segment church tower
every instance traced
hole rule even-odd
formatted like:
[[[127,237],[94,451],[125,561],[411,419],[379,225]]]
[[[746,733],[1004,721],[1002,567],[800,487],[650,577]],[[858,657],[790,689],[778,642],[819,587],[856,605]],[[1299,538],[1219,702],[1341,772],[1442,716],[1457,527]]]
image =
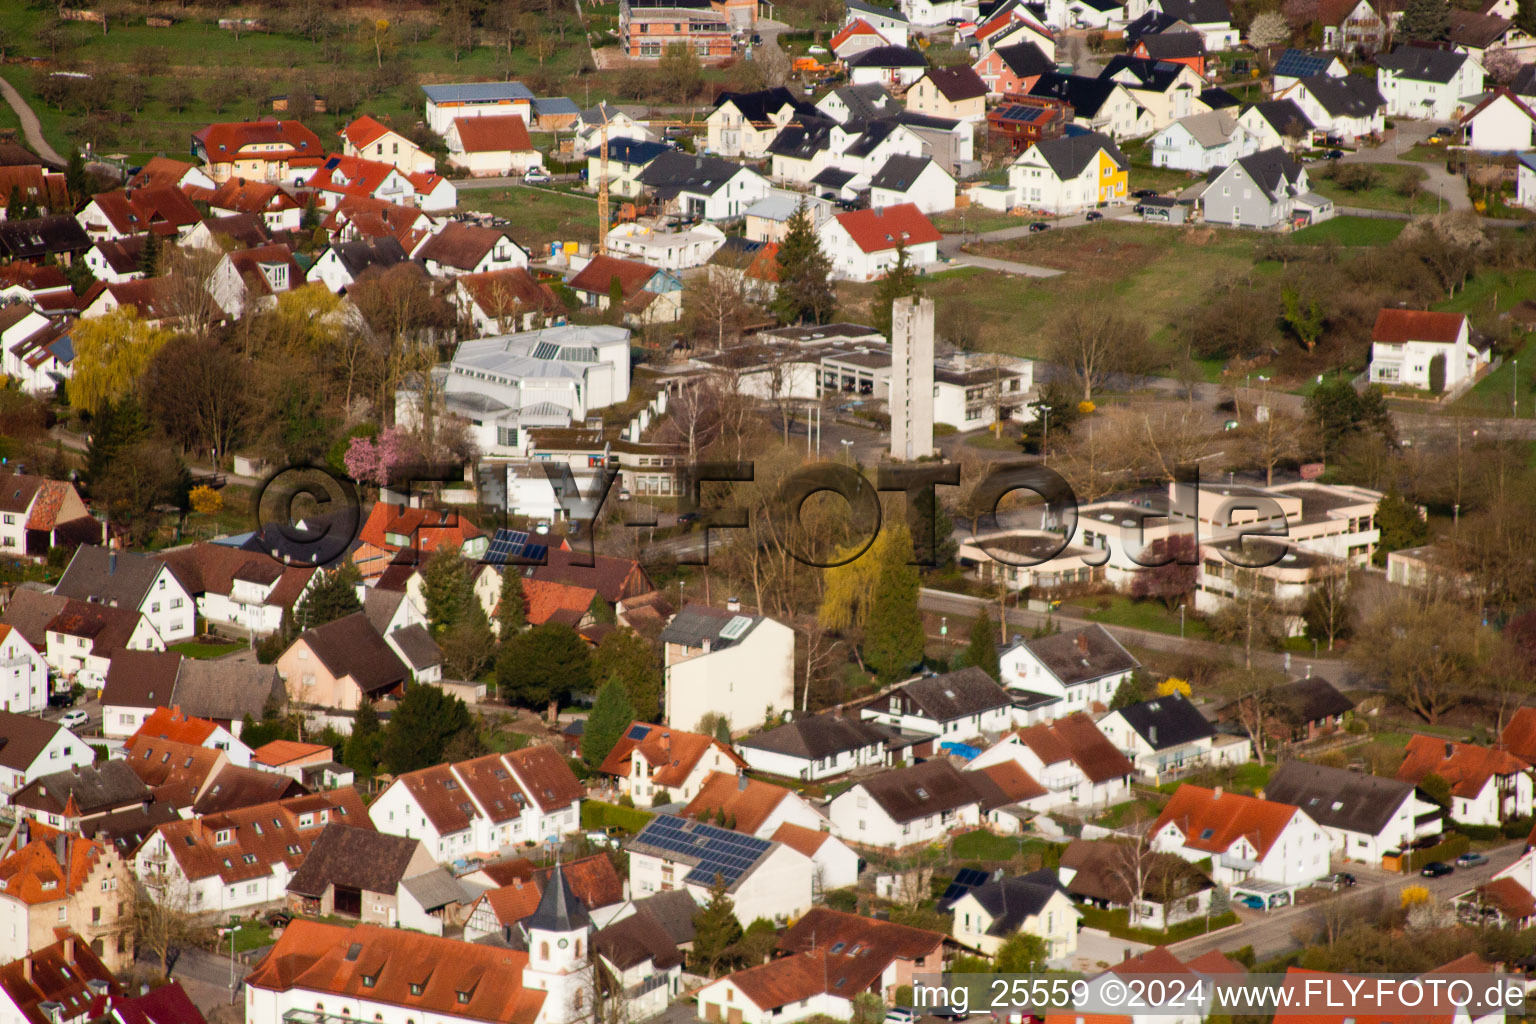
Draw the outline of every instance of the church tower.
[[[590,947],[591,922],[586,908],[570,889],[558,861],[545,884],[537,910],[524,923],[529,959],[523,975],[523,987],[548,992],[536,1024],[575,1024],[592,1019],[592,951]]]

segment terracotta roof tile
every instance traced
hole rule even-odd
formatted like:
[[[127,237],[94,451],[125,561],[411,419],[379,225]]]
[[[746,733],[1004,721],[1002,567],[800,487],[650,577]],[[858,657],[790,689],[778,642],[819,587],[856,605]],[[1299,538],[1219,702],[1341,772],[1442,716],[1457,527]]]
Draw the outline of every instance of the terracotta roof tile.
[[[1410,737],[1405,758],[1395,775],[1399,780],[1417,785],[1429,774],[1435,774],[1448,781],[1455,796],[1472,799],[1482,792],[1489,779],[1495,776],[1513,775],[1530,770],[1531,765],[1508,751],[1445,740],[1420,734]]]
[[[623,296],[627,299],[639,293],[644,287],[659,271],[648,264],[638,261],[596,254],[585,267],[568,282],[571,289],[606,296],[610,294],[612,282],[615,278],[619,280]]]
[[[680,811],[681,816],[706,821],[717,821],[722,813],[731,830],[754,836],[786,797],[793,795],[786,788],[746,777],[718,772],[710,772],[696,797]]]
[[[109,994],[122,994],[117,979],[103,964],[84,939],[66,931],[54,944],[33,950],[28,958],[18,957],[0,968],[0,987],[28,1024],[51,1024],[52,1016],[39,1006],[47,1001],[60,1004],[62,1018],[69,1021],[98,1017],[106,1010],[106,999],[94,993],[89,983],[93,981],[106,982]],[[73,955],[66,954],[66,944],[72,945]]]
[[[1466,323],[1466,318],[1463,314],[1397,309],[1381,309],[1378,314],[1372,333],[1372,342],[1399,344],[1409,341],[1453,343]]]
[[[546,813],[564,808],[581,799],[586,793],[565,759],[554,747],[547,744],[539,744],[509,752],[503,756],[530,797]]]
[[[165,840],[167,849],[189,879],[196,881],[217,876],[225,886],[270,876],[280,864],[289,872],[296,870],[330,822],[342,823],[365,829],[374,828],[355,788],[346,787],[163,824],[157,831]]]
[[[210,720],[187,716],[181,713],[180,707],[159,706],[142,723],[135,736],[163,739],[201,747],[218,727]]]
[[[391,130],[371,116],[361,115],[343,129],[340,134],[344,137],[354,146],[360,148],[370,144]]]
[[[457,118],[454,123],[463,150],[468,153],[487,152],[526,152],[534,149],[524,117],[510,114]]]
[[[830,833],[814,830],[786,821],[778,827],[770,838],[795,850],[808,858],[813,858],[830,837]]]
[[[269,742],[253,750],[253,761],[265,765],[277,767],[296,762],[318,758],[322,760],[329,760],[333,749],[326,745],[279,739]]]
[[[1171,823],[1183,834],[1185,847],[1210,853],[1223,853],[1240,839],[1247,839],[1261,860],[1282,832],[1300,811],[1296,807],[1234,793],[1220,792],[1186,783],[1179,787],[1147,834],[1154,837]]]
[[[100,843],[66,833],[58,833],[63,841],[63,859],[59,857],[58,845],[51,838],[34,838],[24,846],[0,862],[0,891],[4,896],[29,905],[51,903],[72,897],[80,891],[107,851]]]
[[[523,577],[521,582],[525,594],[527,622],[531,625],[539,625],[551,619],[558,611],[575,612],[578,619],[589,611],[598,593],[593,589],[554,582]]]
[[[193,135],[203,145],[210,161],[216,163],[231,162],[237,154],[246,159],[282,160],[301,155],[319,158],[325,150],[320,138],[298,121],[266,119],[260,121],[211,124]],[[271,146],[280,144],[280,148],[241,153],[244,148],[252,145]]]
[[[481,311],[488,317],[504,316],[512,309],[540,310],[551,315],[564,309],[550,286],[535,279],[525,268],[511,268],[483,273],[463,275],[456,279],[457,286],[467,291]]]
[[[729,748],[708,736],[636,721],[632,723],[604,761],[599,770],[606,774],[627,777],[631,774],[631,763],[634,756],[642,757],[654,769],[652,781],[656,786],[670,787],[682,785],[692,773],[699,761],[711,747],[717,748],[742,768],[746,764]],[[631,737],[641,728],[647,730],[639,740]]]
[[[943,236],[927,217],[913,203],[890,205],[879,210],[861,210],[839,213],[834,217],[863,252],[872,253],[895,249],[899,241],[909,247],[939,241]]]

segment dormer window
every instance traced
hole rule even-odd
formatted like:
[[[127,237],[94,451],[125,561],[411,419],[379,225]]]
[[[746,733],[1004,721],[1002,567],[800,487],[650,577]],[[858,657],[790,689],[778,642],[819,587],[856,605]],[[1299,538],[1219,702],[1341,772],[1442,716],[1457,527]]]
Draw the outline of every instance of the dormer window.
[[[409,988],[409,993],[414,996],[419,996],[423,994],[424,987],[421,983],[410,983]]]
[[[216,831],[215,838],[216,845],[222,845],[227,844],[233,840],[233,830],[227,829]]]
[[[470,1001],[471,993],[467,991],[456,991],[457,1002],[460,1004],[466,1004]]]
[[[379,976],[375,974],[370,975],[366,974],[362,976],[363,987],[367,988],[371,988],[375,987]]]

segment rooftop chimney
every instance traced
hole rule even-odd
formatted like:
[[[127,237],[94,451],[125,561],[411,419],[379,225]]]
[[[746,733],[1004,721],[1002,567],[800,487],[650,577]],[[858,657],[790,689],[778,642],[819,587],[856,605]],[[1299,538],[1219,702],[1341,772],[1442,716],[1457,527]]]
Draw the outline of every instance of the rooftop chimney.
[[[109,574],[115,574],[117,562],[117,554],[116,550],[109,550]]]
[[[1149,731],[1148,739],[1150,744],[1155,747],[1157,743],[1157,727],[1155,724],[1149,726]]]
[[[738,613],[741,608],[740,599],[735,596],[727,598],[726,606],[726,610],[733,613]]]
[[[1088,644],[1085,632],[1079,632],[1075,638],[1075,645],[1079,652],[1086,654],[1088,651]]]
[[[1448,759],[1454,755],[1455,744],[1451,741],[1445,741],[1444,747],[1445,757]]]
[[[76,939],[74,935],[70,934],[64,940],[63,949],[66,962],[74,965],[76,957]]]
[[[29,954],[23,958],[23,967],[22,969],[24,980],[29,983],[32,981],[33,973],[33,963],[32,958]]]
[[[738,788],[738,792],[744,792],[748,787],[748,780],[743,770],[739,768],[737,774]]]

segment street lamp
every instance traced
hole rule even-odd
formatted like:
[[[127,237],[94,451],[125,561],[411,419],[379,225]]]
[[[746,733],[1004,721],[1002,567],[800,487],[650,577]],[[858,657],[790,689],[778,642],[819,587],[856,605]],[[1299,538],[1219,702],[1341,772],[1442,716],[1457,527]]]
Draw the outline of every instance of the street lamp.
[[[1512,393],[1512,416],[1518,419],[1518,358],[1512,359],[1513,372]]]
[[[236,994],[235,949],[236,935],[242,926],[238,921],[234,921],[228,928],[224,929],[230,937],[230,971],[229,976],[230,1004],[234,1003]]]
[[[844,454],[850,463],[854,461],[851,453],[851,449],[854,442],[849,439],[841,439],[840,443],[843,447]]]

